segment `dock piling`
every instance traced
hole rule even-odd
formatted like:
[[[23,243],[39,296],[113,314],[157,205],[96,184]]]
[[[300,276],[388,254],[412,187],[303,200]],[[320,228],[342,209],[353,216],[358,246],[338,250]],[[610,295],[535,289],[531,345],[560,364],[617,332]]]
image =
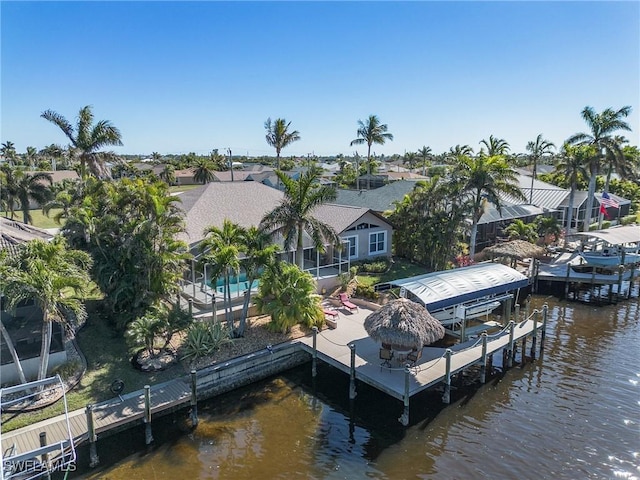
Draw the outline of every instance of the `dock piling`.
[[[151,406],[150,389],[150,385],[144,385],[144,412],[145,434],[145,442],[147,446],[153,442],[153,437],[151,427]]]
[[[349,399],[351,400],[355,399],[357,394],[356,390],[355,381],[355,364],[356,348],[355,344],[351,343],[349,344],[350,352],[350,374],[349,395]]]
[[[517,324],[520,320],[520,311],[521,309],[520,304],[515,304],[514,309],[514,319]]]
[[[530,353],[532,360],[536,360],[536,354],[537,334],[538,324],[539,310],[535,309],[533,312],[533,322],[532,339],[532,343]]]
[[[541,356],[544,348],[548,315],[548,305],[546,302],[543,306],[542,313],[542,327],[541,332],[540,351]]]
[[[313,350],[312,359],[312,377],[316,377],[317,373],[317,337],[318,329],[315,325],[314,327],[312,327],[313,334],[312,345]]]
[[[450,403],[451,379],[451,357],[453,353],[451,349],[447,349],[445,352],[446,365],[445,382],[445,386],[444,393],[442,399],[443,403],[448,404]]]
[[[483,385],[486,381],[487,361],[487,341],[488,337],[486,329],[484,330],[481,335],[482,343],[482,357],[481,362],[480,381]]]
[[[404,391],[403,400],[404,406],[403,413],[400,418],[400,421],[403,426],[408,426],[409,422],[409,414],[410,396],[409,392],[410,384],[410,372],[409,365],[406,365],[404,370],[405,374],[404,383]]]
[[[49,453],[45,453],[41,455],[41,462],[46,470],[45,474],[45,478],[49,479],[51,478],[50,474],[49,465]],[[46,431],[42,431],[44,432],[40,432],[39,437],[40,443],[40,447],[47,447],[47,435]]]
[[[89,454],[90,458],[89,467],[94,469],[99,463],[99,458],[97,452],[97,448],[96,444],[97,438],[95,431],[95,427],[93,411],[94,406],[90,403],[86,408],[87,429],[88,433],[89,447]]]
[[[514,335],[515,323],[512,319],[509,322],[509,341],[507,353],[507,359],[506,357],[507,362],[506,367],[511,368],[513,364],[514,342]]]
[[[191,410],[191,421],[193,427],[197,427],[199,422],[198,418],[197,399],[197,373],[195,369],[190,370],[191,388],[191,396],[190,400]]]
[[[525,334],[522,338],[521,358],[521,367],[524,367],[526,363],[526,349],[527,337]]]

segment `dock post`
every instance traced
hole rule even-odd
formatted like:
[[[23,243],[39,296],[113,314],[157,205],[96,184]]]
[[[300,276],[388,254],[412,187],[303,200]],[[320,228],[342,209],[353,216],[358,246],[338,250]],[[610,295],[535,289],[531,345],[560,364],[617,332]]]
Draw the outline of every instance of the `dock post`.
[[[631,297],[631,292],[633,288],[634,275],[635,271],[635,264],[634,262],[631,266],[630,276],[629,281],[629,286],[627,295],[627,299],[630,299]]]
[[[400,419],[401,424],[406,427],[409,423],[409,409],[410,399],[409,395],[410,381],[410,372],[409,365],[405,365],[405,377],[403,403],[404,401],[404,409]]]
[[[533,312],[533,322],[532,339],[532,343],[530,353],[532,360],[536,360],[536,354],[537,334],[538,324],[539,310],[535,309]]]
[[[349,395],[349,399],[351,400],[355,399],[357,394],[356,390],[355,381],[355,364],[356,348],[355,344],[351,343],[349,344],[350,352],[350,376]]]
[[[150,386],[145,384],[144,389],[144,412],[145,434],[145,442],[147,446],[153,442],[153,437],[151,427],[151,409]]]
[[[86,408],[87,429],[88,433],[89,447],[89,454],[90,458],[89,467],[94,469],[99,463],[99,458],[97,454],[97,449],[96,445],[97,437],[95,432],[95,428],[93,412],[93,405],[89,404]]]
[[[543,306],[542,313],[542,327],[541,332],[540,351],[541,356],[544,348],[544,347],[546,335],[546,331],[548,316],[548,305],[546,302]]]
[[[507,368],[511,368],[513,364],[514,344],[514,336],[515,322],[512,320],[510,320],[509,325],[509,339],[507,361]]]
[[[312,342],[313,351],[312,356],[312,377],[316,377],[317,373],[317,337],[318,329],[315,325],[312,329],[313,333]]]
[[[564,298],[568,300],[569,292],[570,280],[571,264],[569,263],[567,265],[566,272],[565,285]]]
[[[197,405],[197,372],[194,368],[190,371],[191,385],[191,396],[190,400],[191,410],[191,421],[193,427],[197,427],[198,423],[199,423]]]
[[[515,318],[514,319],[516,323],[519,323],[520,319],[520,308],[521,310],[520,304],[515,304],[514,310],[514,314]]]
[[[481,364],[480,377],[480,381],[483,385],[486,381],[487,361],[487,342],[488,336],[486,330],[481,333],[482,343],[482,353]]]
[[[620,300],[622,290],[622,286],[624,270],[624,265],[620,265],[618,268],[618,280],[616,300],[618,303]]]
[[[190,298],[188,300],[188,308],[189,314],[192,318],[193,316],[193,300],[194,299]]]
[[[451,349],[447,349],[445,353],[446,365],[445,382],[445,386],[444,393],[442,399],[443,403],[448,404],[450,403],[451,379],[451,357],[453,353]]]
[[[49,467],[49,453],[45,453],[41,455],[41,462],[46,470],[45,474],[45,478],[50,479],[51,477]],[[44,432],[40,432],[39,437],[40,443],[40,447],[47,447],[47,436],[46,431],[42,431]]]
[[[524,335],[522,338],[521,358],[521,366],[524,367],[526,362],[526,351],[527,335]]]
[[[530,316],[530,300],[525,303],[525,319],[527,319],[528,320]]]

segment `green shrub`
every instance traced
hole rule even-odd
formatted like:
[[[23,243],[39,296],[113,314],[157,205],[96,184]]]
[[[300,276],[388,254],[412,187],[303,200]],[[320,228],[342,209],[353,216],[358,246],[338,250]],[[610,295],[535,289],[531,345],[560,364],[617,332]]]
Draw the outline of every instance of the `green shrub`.
[[[635,223],[636,219],[636,215],[627,215],[621,219],[621,225],[629,225]]]
[[[225,326],[220,322],[213,322],[195,322],[188,328],[186,337],[182,347],[182,359],[198,359],[212,354],[220,348],[221,346],[229,341],[229,333]]]
[[[611,225],[611,221],[607,220],[602,221],[602,225],[601,229],[606,229],[610,227]],[[599,225],[597,222],[589,225],[589,231],[599,230]]]
[[[376,300],[380,297],[377,291],[376,293],[372,285],[362,285],[360,284],[356,286],[355,295],[358,297],[364,298],[372,300]]]
[[[360,272],[371,273],[384,273],[389,269],[390,265],[390,260],[386,258],[378,259],[378,260],[359,262],[356,264],[352,264],[351,269],[356,269],[356,273]]]

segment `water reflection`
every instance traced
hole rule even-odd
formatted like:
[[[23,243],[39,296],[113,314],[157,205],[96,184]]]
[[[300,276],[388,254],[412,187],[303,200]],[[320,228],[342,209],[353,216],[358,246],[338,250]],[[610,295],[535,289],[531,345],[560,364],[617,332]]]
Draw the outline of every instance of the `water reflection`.
[[[199,428],[191,430],[183,413],[153,427],[157,446],[127,457],[129,450],[143,443],[142,429],[99,441],[99,452],[103,465],[114,465],[84,477],[92,479],[138,479],[361,478],[393,479],[404,478],[594,478],[637,478],[640,446],[638,431],[640,379],[637,357],[640,333],[638,300],[599,308],[533,297],[531,308],[539,308],[548,300],[550,307],[544,358],[510,370],[481,387],[457,384],[451,406],[441,404],[441,392],[429,390],[412,399],[411,412],[412,426],[403,429],[396,420],[402,409],[401,403],[359,383],[356,401],[348,402],[348,376],[319,363],[317,380],[311,381],[309,365],[276,378],[202,404]]]

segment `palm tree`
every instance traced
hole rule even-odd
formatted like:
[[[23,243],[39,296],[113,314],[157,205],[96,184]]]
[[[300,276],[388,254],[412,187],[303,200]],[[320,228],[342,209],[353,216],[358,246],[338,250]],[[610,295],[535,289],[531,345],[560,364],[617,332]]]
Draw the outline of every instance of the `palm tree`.
[[[12,339],[0,316],[0,331],[14,363],[21,384],[27,383],[23,368],[18,354]],[[7,266],[7,249],[0,249],[0,298],[2,298],[3,293],[5,290],[5,285],[9,282],[11,277],[15,272]]]
[[[72,207],[77,203],[71,192],[65,191],[56,192],[54,199],[47,202],[42,206],[43,214],[48,217],[52,209],[62,209],[54,215],[53,219],[57,224],[61,224],[63,219],[68,218]]]
[[[25,156],[26,162],[31,170],[35,170],[35,167],[38,155],[38,152],[36,148],[31,146],[26,147],[26,152]]]
[[[404,155],[403,163],[408,166],[409,170],[411,171],[416,168],[416,167],[418,163],[418,154],[414,152],[406,152]]]
[[[450,148],[446,158],[449,162],[454,163],[456,162],[457,158],[464,156],[469,157],[473,156],[473,149],[468,145],[462,145],[458,144],[455,146]]]
[[[224,293],[225,315],[229,331],[233,332],[233,321],[231,307],[231,299],[230,278],[233,274],[238,275],[240,270],[240,249],[245,231],[238,225],[225,218],[222,228],[211,226],[205,229],[205,238],[201,243],[201,250],[205,252],[204,259],[212,265],[211,280],[212,286],[215,291],[216,279],[221,275],[224,280]]]
[[[256,227],[251,227],[244,232],[242,243],[242,251],[244,255],[240,262],[246,274],[246,281],[248,288],[245,293],[243,309],[237,333],[237,337],[243,337],[246,325],[246,321],[251,297],[251,290],[254,282],[258,277],[262,269],[273,264],[276,257],[278,246],[271,243],[271,237],[268,233],[261,230]]]
[[[160,174],[160,179],[167,183],[170,186],[176,183],[175,167],[174,166],[170,164],[166,164],[163,170]]]
[[[51,197],[51,191],[47,185],[52,185],[52,179],[50,173],[42,172],[30,174],[18,171],[15,176],[15,198],[19,201],[21,210],[23,214],[23,222],[27,224],[32,222],[32,217],[30,213],[30,201],[32,199],[41,205],[45,204]]]
[[[484,139],[479,143],[488,149],[487,150],[486,153],[482,147],[480,153],[485,155],[489,157],[501,155],[507,155],[510,148],[508,143],[506,140],[497,138],[492,135],[491,134],[488,140]]]
[[[50,144],[50,145],[40,150],[39,155],[51,161],[52,170],[56,171],[58,164],[57,166],[59,160],[63,159],[64,155],[63,149],[58,145],[54,144]]]
[[[420,159],[420,166],[422,166],[422,175],[425,176],[427,167],[430,165],[433,155],[431,148],[427,146],[424,146],[417,152]]]
[[[274,121],[270,118],[268,118],[264,125],[266,132],[266,140],[268,144],[276,149],[276,170],[280,170],[280,158],[281,150],[295,141],[300,140],[300,135],[297,130],[289,131],[292,122],[287,123],[285,119],[279,118]]]
[[[550,216],[538,215],[534,221],[536,230],[537,230],[538,234],[544,238],[546,243],[547,236],[551,235],[555,238],[553,241],[557,241],[562,233],[562,229],[559,223],[557,218],[554,216]]]
[[[596,183],[596,177],[599,172],[601,160],[603,160],[609,155],[616,157],[623,156],[622,149],[613,136],[614,132],[621,130],[631,131],[630,126],[623,119],[631,113],[631,106],[626,106],[616,111],[611,108],[606,109],[600,113],[596,113],[592,107],[586,106],[581,113],[590,131],[589,133],[578,133],[570,137],[567,142],[572,145],[591,145],[597,149],[588,166],[590,176],[585,219],[583,231],[588,231],[591,219]]]
[[[500,194],[506,194],[511,195],[519,199],[526,200],[518,185],[516,174],[503,157],[499,156],[493,156],[489,157],[481,155],[474,159],[467,156],[459,156],[454,167],[453,177],[459,185],[461,196],[467,198],[472,214],[472,228],[470,242],[470,258],[474,258],[476,247],[476,238],[478,222],[484,213],[487,201],[495,205],[499,213],[501,213],[501,203]]]
[[[268,232],[273,236],[280,235],[284,238],[284,250],[289,252],[291,247],[296,241],[296,259],[300,269],[304,271],[304,253],[303,240],[305,231],[310,237],[315,248],[321,252],[325,251],[324,244],[328,243],[337,246],[341,245],[339,236],[332,227],[320,221],[313,217],[313,212],[321,205],[335,200],[337,196],[336,188],[318,183],[320,172],[317,168],[312,168],[300,176],[299,180],[293,180],[280,171],[275,171],[283,185],[285,196],[281,204],[262,218],[260,228]]]
[[[201,158],[196,161],[194,173],[194,180],[197,182],[201,182],[204,186],[204,184],[212,182],[215,178],[215,168],[213,164],[210,160],[205,158]]]
[[[16,152],[15,147],[13,142],[8,141],[3,143],[0,149],[0,155],[12,166],[14,165],[16,156]]]
[[[302,323],[309,327],[316,326],[321,326],[324,321],[324,315],[320,304],[321,298],[315,294],[316,284],[309,272],[303,272],[295,265],[279,262],[266,269],[262,276],[258,294],[256,298],[256,304],[260,312],[271,315],[271,323],[274,328],[282,332],[287,332],[295,324]]]
[[[9,267],[14,269],[14,273],[6,281],[5,290],[11,309],[24,300],[33,299],[43,313],[43,323],[38,380],[44,379],[47,373],[52,335],[52,322],[58,322],[64,325],[67,331],[72,331],[72,324],[85,320],[86,314],[83,303],[77,295],[84,293],[90,281],[89,272],[92,264],[90,256],[85,252],[69,249],[64,238],[58,236],[51,242],[36,240],[25,243],[18,251],[17,255],[8,260]]]
[[[374,143],[376,144],[383,145],[388,140],[393,140],[393,134],[387,132],[388,128],[387,124],[381,124],[380,121],[376,115],[370,115],[366,121],[358,120],[359,127],[357,131],[357,138],[351,141],[350,146],[364,144],[368,146],[367,155],[368,176],[367,185],[367,189],[370,190],[371,160],[371,147]]]
[[[595,153],[595,147],[591,146],[583,146],[577,147],[564,143],[562,150],[562,154],[557,162],[555,166],[555,171],[563,174],[569,186],[570,191],[566,227],[566,235],[570,234],[572,226],[574,200],[578,182],[580,178],[588,178],[586,167],[589,160]]]
[[[534,182],[537,176],[537,162],[545,155],[552,155],[552,150],[556,146],[551,142],[543,139],[542,133],[536,137],[536,140],[528,142],[525,149],[530,153],[529,157],[533,165],[531,187],[529,199],[529,203],[532,204],[532,198]]]
[[[534,244],[538,237],[538,234],[536,229],[536,225],[532,224],[528,224],[520,219],[516,219],[506,227],[504,231],[508,236],[510,240],[518,239],[523,240]]]
[[[162,158],[162,155],[157,152],[153,151],[155,152],[152,152],[151,157],[155,162],[159,162]]]
[[[99,150],[106,146],[122,146],[120,131],[107,120],[101,120],[93,124],[94,117],[91,106],[85,106],[80,111],[75,129],[66,118],[54,111],[48,110],[42,113],[41,117],[57,125],[68,138],[80,157],[80,174],[82,178],[86,178],[86,170],[87,164],[92,174],[99,178],[110,178],[110,174],[105,165],[105,160],[116,158],[113,153],[100,152]]]
[[[10,217],[13,221],[15,214],[15,209],[18,202],[17,193],[17,188],[19,171],[9,165],[4,164],[0,166],[0,201],[2,205],[2,208],[5,212],[5,216]]]

